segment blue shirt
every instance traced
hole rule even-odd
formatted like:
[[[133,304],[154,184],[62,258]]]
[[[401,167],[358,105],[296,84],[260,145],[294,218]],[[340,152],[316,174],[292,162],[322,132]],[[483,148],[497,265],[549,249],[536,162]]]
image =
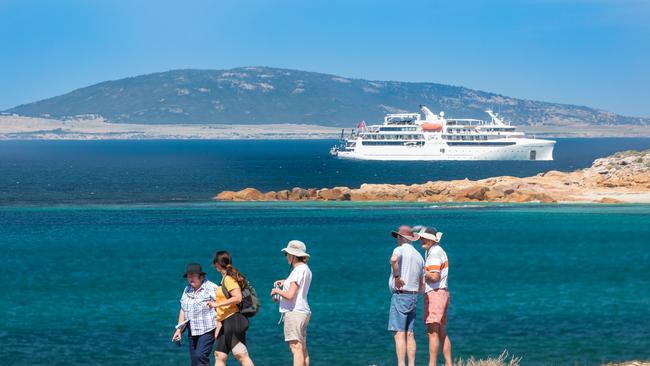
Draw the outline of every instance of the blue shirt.
[[[395,248],[392,254],[398,256],[398,264],[400,271],[400,279],[406,284],[399,290],[412,291],[419,291],[420,287],[420,283],[423,275],[424,264],[424,260],[421,254],[409,243],[405,243]],[[391,269],[391,275],[389,279],[389,287],[392,292],[396,290],[394,283],[394,275]]]

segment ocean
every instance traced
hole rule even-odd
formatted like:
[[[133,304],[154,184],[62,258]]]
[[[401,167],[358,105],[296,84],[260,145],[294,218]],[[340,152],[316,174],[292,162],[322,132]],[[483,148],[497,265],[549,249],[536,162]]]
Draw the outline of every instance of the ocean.
[[[387,288],[390,254],[395,244],[388,232],[401,224],[432,225],[445,233],[442,244],[450,259],[451,304],[448,329],[456,357],[498,356],[503,350],[523,358],[522,365],[596,365],[600,362],[650,358],[650,250],[650,205],[454,204],[311,202],[226,203],[208,201],[217,191],[253,186],[268,190],[304,186],[356,185],[364,181],[415,182],[463,177],[476,178],[499,174],[527,175],[550,169],[568,170],[588,166],[593,159],[615,151],[650,147],[650,139],[558,140],[555,162],[370,164],[332,160],[319,147],[328,147],[328,141],[120,141],[74,142],[21,141],[0,142],[0,239],[3,243],[0,258],[0,318],[0,363],[10,365],[188,365],[186,341],[180,349],[170,342],[185,281],[181,276],[187,263],[199,261],[214,282],[220,279],[209,263],[214,251],[225,249],[233,254],[235,265],[251,280],[263,300],[261,312],[252,320],[248,336],[250,353],[257,365],[290,364],[290,353],[283,341],[277,308],[268,295],[274,280],[284,277],[289,270],[280,249],[292,238],[306,241],[314,278],[309,296],[313,314],[309,330],[310,354],[314,365],[394,365],[392,334],[386,331],[390,294]],[[427,344],[420,309],[416,326],[419,364],[425,364]]]
[[[255,187],[261,190],[281,190],[295,187],[316,188],[339,186],[357,187],[363,183],[422,183],[430,180],[477,179],[499,175],[528,176],[553,169],[567,171],[590,166],[593,160],[621,150],[650,148],[650,138],[596,138],[592,139],[557,139],[553,161],[411,162],[350,161],[334,159],[328,155],[329,148],[335,144],[335,140],[213,141],[179,140],[173,141],[0,141],[0,204],[131,203],[204,202],[223,190],[238,190],[248,187]]]

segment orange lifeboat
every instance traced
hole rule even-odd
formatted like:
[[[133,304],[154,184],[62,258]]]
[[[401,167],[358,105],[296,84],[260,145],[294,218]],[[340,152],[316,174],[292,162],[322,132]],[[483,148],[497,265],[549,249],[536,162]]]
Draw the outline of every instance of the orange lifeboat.
[[[429,132],[438,132],[442,131],[442,125],[438,123],[434,123],[426,122],[428,123],[423,123],[421,126],[422,130]]]

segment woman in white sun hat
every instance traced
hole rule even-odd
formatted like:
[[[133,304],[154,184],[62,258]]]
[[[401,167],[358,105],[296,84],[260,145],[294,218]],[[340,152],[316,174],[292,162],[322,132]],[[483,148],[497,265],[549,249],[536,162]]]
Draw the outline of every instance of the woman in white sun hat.
[[[291,271],[288,277],[283,280],[279,280],[275,282],[275,287],[271,292],[271,296],[278,295],[280,296],[279,310],[283,317],[284,321],[284,337],[290,348],[293,355],[293,366],[309,366],[309,357],[306,340],[307,330],[311,313],[307,298],[312,278],[312,273],[307,264],[309,257],[304,243],[298,240],[292,240],[282,250],[285,254],[288,263],[291,267]]]

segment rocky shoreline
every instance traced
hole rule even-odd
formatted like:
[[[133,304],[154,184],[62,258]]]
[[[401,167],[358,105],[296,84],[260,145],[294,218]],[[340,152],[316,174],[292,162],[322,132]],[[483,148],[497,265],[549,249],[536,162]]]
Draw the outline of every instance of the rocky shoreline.
[[[296,187],[290,190],[262,192],[254,188],[246,188],[240,191],[224,191],[215,196],[214,200],[225,201],[396,201],[419,202],[541,202],[545,203],[566,202],[633,203],[650,203],[650,149],[643,151],[629,151],[617,153],[611,156],[595,160],[591,167],[571,172],[550,171],[529,177],[501,176],[472,181],[468,179],[447,181],[431,181],[421,184],[406,185],[398,184],[362,184],[359,188],[339,187],[317,189]]]

